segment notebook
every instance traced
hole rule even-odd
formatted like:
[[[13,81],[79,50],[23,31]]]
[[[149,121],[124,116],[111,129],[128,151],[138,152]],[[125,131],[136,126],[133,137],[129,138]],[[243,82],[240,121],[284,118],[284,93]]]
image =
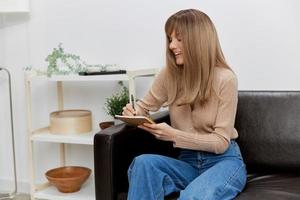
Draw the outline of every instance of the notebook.
[[[134,126],[143,125],[141,124],[146,123],[155,124],[155,123],[151,118],[144,116],[129,116],[115,115],[115,118],[120,120],[130,125]]]

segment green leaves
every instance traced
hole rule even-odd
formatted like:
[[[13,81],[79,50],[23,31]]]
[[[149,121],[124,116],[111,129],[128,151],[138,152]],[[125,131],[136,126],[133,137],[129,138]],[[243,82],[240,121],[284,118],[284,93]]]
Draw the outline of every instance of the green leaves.
[[[50,76],[53,74],[59,75],[76,74],[81,71],[85,71],[87,67],[86,63],[79,58],[81,57],[74,54],[66,53],[62,47],[62,43],[58,44],[58,48],[54,48],[52,52],[47,57],[45,61],[47,61],[48,62],[47,75]]]
[[[124,85],[122,81],[119,81],[118,84],[120,85],[122,89],[121,91],[117,93],[112,95],[111,97],[107,98],[106,99],[105,105],[104,110],[105,108],[106,113],[113,117],[116,115],[121,115],[123,110],[123,108],[129,101],[129,92],[127,87],[125,86]]]
[[[53,48],[52,52],[47,56],[45,60],[48,64],[47,69],[41,69],[33,68],[32,66],[28,66],[23,69],[26,71],[31,72],[35,72],[39,75],[48,75],[46,76],[50,77],[53,75],[64,75],[77,74],[80,72],[85,72],[92,69],[94,71],[110,71],[119,70],[119,67],[115,64],[98,64],[90,65],[85,62],[86,61],[81,60],[80,56],[74,54],[68,53],[65,52],[62,46],[62,42],[61,44],[60,42],[57,48]]]

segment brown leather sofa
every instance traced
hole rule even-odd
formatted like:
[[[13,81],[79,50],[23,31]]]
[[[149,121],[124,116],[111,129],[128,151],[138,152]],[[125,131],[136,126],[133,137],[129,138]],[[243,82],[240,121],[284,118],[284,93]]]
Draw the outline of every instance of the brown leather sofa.
[[[247,167],[248,175],[248,180],[244,191],[235,199],[242,200],[300,200],[300,91],[240,91],[239,96],[238,109],[236,119],[236,128],[240,134],[237,140],[240,146]],[[145,153],[154,153],[166,155],[174,157],[178,156],[178,149],[172,147],[171,143],[157,140],[152,135],[137,128],[128,126],[122,124],[104,130],[96,134],[94,138],[94,151],[96,200],[109,200],[126,199],[126,195],[128,188],[127,173],[127,169],[133,158],[138,155]],[[157,122],[169,122],[169,117],[167,112],[154,116]],[[176,195],[171,195],[170,199],[176,199]]]

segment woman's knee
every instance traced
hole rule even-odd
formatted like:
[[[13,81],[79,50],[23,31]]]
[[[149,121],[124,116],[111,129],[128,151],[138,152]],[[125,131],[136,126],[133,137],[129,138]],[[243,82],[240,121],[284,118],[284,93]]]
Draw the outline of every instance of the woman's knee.
[[[134,159],[129,167],[128,172],[128,174],[132,173],[132,171],[141,170],[146,171],[144,172],[151,171],[151,167],[153,169],[154,166],[154,169],[158,162],[157,161],[159,156],[158,155],[148,154],[143,154],[134,158]]]
[[[159,155],[147,154],[144,154],[140,155],[134,158],[133,162],[131,163],[134,164],[136,166],[147,166],[156,165],[159,158]]]

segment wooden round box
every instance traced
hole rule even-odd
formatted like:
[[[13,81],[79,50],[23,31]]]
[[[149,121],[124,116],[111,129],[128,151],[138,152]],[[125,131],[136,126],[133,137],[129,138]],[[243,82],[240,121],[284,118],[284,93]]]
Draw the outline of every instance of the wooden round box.
[[[91,111],[87,110],[59,110],[61,111],[57,111],[50,113],[50,131],[51,133],[60,134],[71,134],[86,133],[91,131],[92,130],[92,126]]]

